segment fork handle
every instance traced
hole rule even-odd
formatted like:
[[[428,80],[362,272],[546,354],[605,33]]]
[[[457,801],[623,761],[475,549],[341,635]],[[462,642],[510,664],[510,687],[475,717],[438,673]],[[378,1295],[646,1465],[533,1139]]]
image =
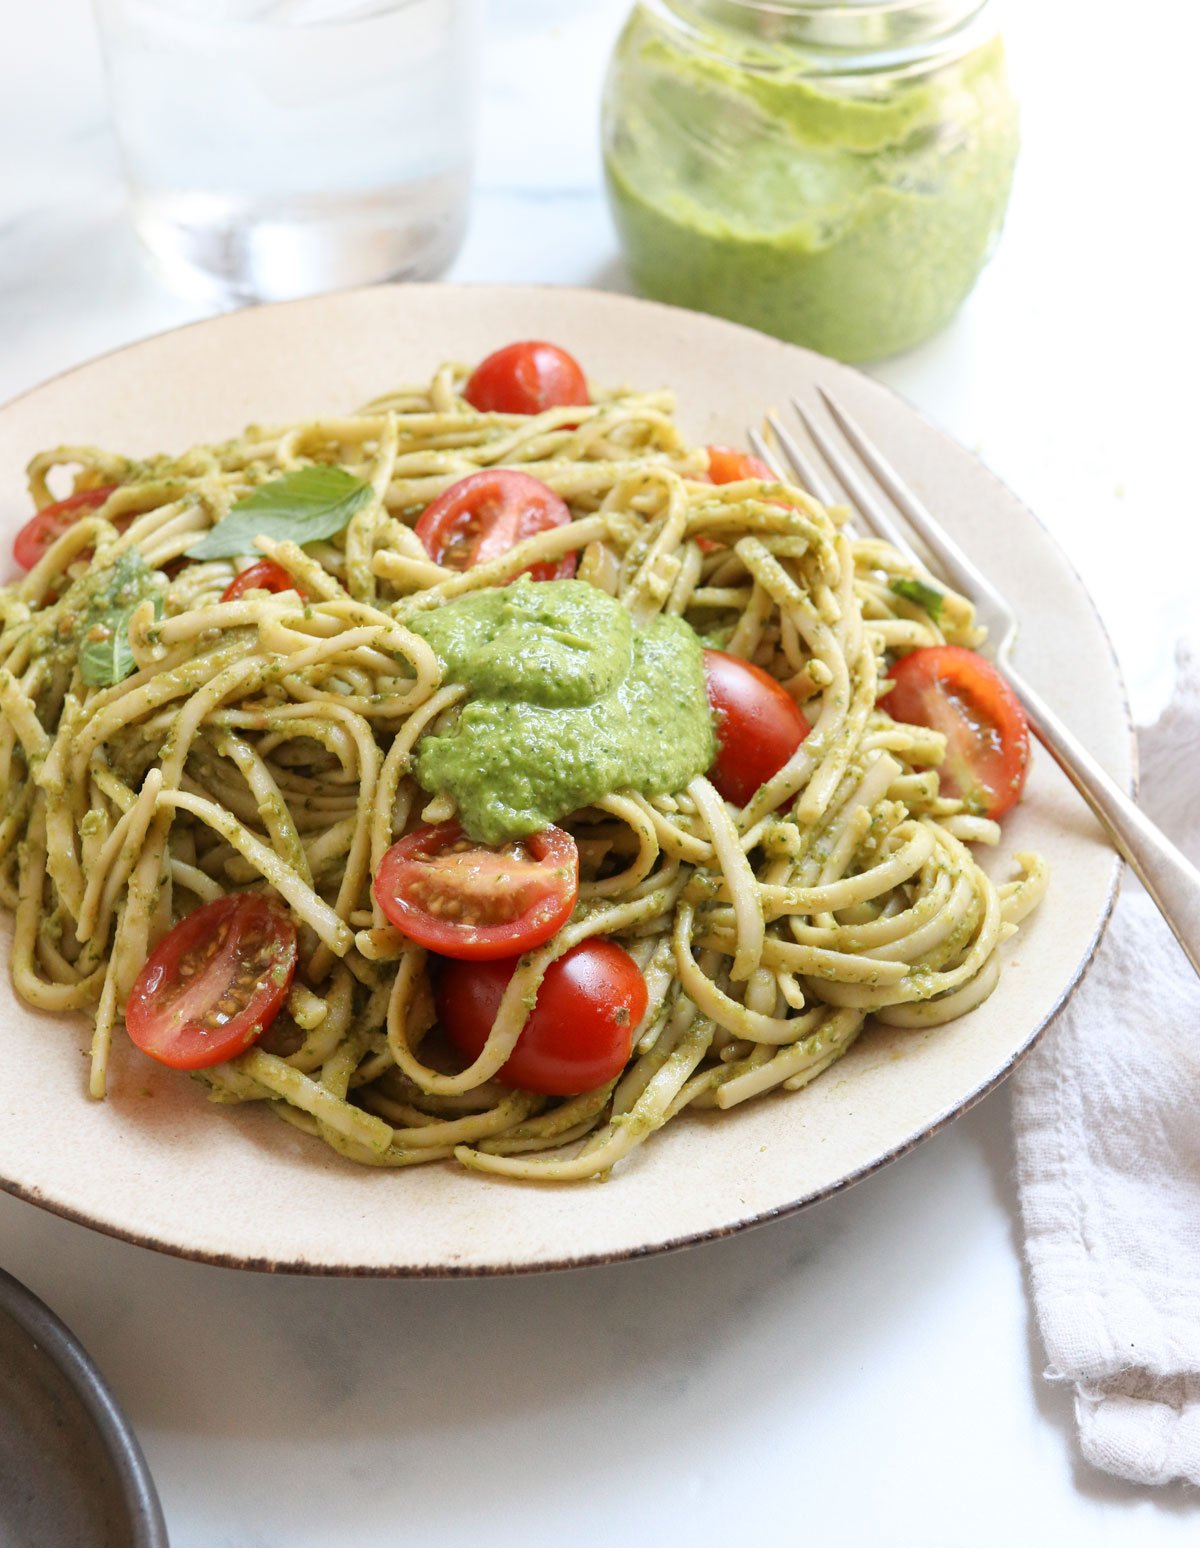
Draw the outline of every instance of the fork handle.
[[[1200,872],[1137,807],[1029,684],[1009,668],[1005,675],[1025,708],[1033,731],[1087,803],[1121,855],[1128,861],[1177,939],[1196,972],[1200,975]]]

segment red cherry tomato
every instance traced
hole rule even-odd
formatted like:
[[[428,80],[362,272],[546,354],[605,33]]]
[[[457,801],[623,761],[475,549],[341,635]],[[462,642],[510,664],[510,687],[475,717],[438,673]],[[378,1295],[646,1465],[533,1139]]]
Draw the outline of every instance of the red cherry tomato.
[[[709,460],[708,475],[713,483],[719,485],[749,479],[760,479],[777,483],[777,477],[759,457],[725,446],[711,445],[706,448]]]
[[[919,649],[900,659],[889,671],[895,687],[879,703],[896,720],[923,725],[944,733],[947,739],[946,757],[938,772],[944,794],[962,799],[972,811],[995,819],[1009,810],[1019,798],[1028,772],[1030,753],[1028,722],[1020,702],[999,672],[979,654],[960,646],[943,645]]]
[[[298,589],[296,581],[284,567],[269,558],[254,563],[238,573],[223,593],[220,600],[224,602],[236,600],[252,589],[263,589],[275,594],[289,590]]]
[[[510,1058],[501,1069],[497,1079],[511,1086],[551,1095],[569,1096],[592,1089],[617,1077],[630,1058],[632,1034],[644,1015],[648,998],[645,982],[633,958],[613,941],[592,938],[576,946],[549,966],[538,992],[535,1007]],[[466,965],[443,963],[437,977],[435,995],[439,1019],[449,1039],[464,1058],[473,1062],[485,1043],[506,987],[516,967],[515,958]]]
[[[98,508],[108,499],[117,486],[108,486],[81,492],[43,507],[21,528],[14,541],[13,550],[17,563],[26,570],[32,569],[51,545],[79,520],[85,511]]]
[[[531,476],[508,469],[493,469],[470,475],[449,487],[426,508],[416,525],[415,532],[435,562],[460,571],[501,556],[520,541],[556,527],[571,524],[570,509],[550,488]],[[575,573],[576,557],[570,553],[558,561],[531,565],[525,573],[539,581],[570,578]]]
[[[125,1011],[126,1028],[133,1043],[155,1060],[177,1069],[201,1069],[231,1059],[250,1047],[270,1025],[286,999],[297,961],[297,930],[284,908],[261,893],[240,893],[218,898],[187,915],[157,944],[133,985]]]
[[[465,400],[480,412],[534,415],[554,406],[587,405],[590,401],[586,380],[579,364],[570,354],[555,345],[539,341],[524,341],[511,344],[491,354],[477,367],[464,388]]]
[[[811,729],[800,709],[777,681],[752,663],[718,650],[705,649],[704,662],[708,698],[715,717],[718,751],[709,777],[722,797],[740,806],[746,805],[758,789],[784,766]]]
[[[383,857],[373,883],[374,896],[390,922],[411,939],[444,956],[470,961],[516,956],[548,940],[572,914],[578,895],[578,853],[573,837],[553,825],[526,839],[495,848],[474,844],[455,822],[416,830],[396,842]]]

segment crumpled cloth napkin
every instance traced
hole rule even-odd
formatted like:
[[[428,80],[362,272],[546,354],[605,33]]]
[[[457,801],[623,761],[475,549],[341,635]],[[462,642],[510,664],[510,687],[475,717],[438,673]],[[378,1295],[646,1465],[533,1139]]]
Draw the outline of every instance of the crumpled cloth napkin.
[[[1018,1186],[1033,1299],[1049,1362],[1048,1378],[1073,1384],[1081,1453],[1095,1467],[1138,1483],[1160,1485],[1178,1477],[1200,1485],[1200,982],[1139,884],[1127,872],[1114,918],[1087,977],[1057,1022],[1013,1077],[1013,1110]],[[1175,697],[1158,722],[1138,733],[1142,769],[1139,804],[1195,862],[1200,860],[1200,788],[1195,761],[1200,745],[1200,648],[1180,648]]]

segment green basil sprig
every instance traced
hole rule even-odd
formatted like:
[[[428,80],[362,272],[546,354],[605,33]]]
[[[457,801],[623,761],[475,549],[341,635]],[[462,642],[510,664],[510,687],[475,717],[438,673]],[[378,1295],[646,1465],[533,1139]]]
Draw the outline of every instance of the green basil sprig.
[[[330,465],[314,465],[291,471],[260,486],[230,508],[228,514],[186,551],[190,558],[211,559],[254,554],[258,536],[302,545],[338,534],[371,497],[371,487],[342,468]]]
[[[153,600],[156,619],[163,611],[162,576],[148,567],[138,551],[131,549],[122,553],[112,568],[98,577],[76,625],[76,638],[81,675],[85,683],[94,687],[114,686],[137,667],[128,636],[129,622],[136,607],[148,597]]]
[[[899,577],[890,581],[890,590],[895,594],[913,602],[925,610],[935,625],[939,624],[945,596],[938,590],[915,578]]]

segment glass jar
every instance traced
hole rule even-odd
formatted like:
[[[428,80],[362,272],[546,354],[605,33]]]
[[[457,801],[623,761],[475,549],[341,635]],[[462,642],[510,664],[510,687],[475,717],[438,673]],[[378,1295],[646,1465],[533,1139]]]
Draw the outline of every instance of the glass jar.
[[[876,358],[910,348],[944,325],[969,292],[996,242],[1004,217],[1017,149],[1017,113],[1006,75],[1003,47],[988,0],[639,0],[609,64],[603,111],[603,145],[609,198],[634,283],[645,295],[724,316],[845,360]]]

